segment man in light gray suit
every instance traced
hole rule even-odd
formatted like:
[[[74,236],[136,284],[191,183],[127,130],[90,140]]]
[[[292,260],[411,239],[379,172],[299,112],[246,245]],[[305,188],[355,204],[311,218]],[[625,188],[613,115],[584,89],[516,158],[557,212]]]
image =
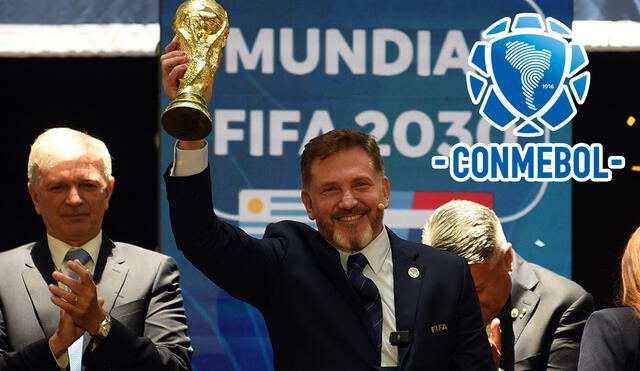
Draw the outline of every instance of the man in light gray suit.
[[[48,235],[43,239],[0,254],[0,370],[189,370],[192,351],[187,329],[177,266],[172,258],[125,243],[113,242],[102,232],[102,221],[114,187],[114,179],[111,175],[111,158],[103,142],[86,134],[67,128],[54,128],[42,133],[32,145],[28,167],[28,187],[36,212],[42,216]]]
[[[580,340],[585,323],[594,308],[593,298],[579,285],[540,266],[526,261],[516,253],[507,241],[496,213],[484,206],[470,201],[454,200],[436,209],[423,229],[423,242],[437,248],[453,252],[465,258],[470,266],[493,353],[496,367],[503,370],[576,370],[578,361]]]

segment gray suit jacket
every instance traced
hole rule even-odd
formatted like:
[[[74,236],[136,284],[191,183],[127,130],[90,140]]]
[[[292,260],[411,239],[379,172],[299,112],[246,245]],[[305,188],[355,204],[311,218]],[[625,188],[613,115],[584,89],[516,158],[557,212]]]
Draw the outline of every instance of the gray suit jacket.
[[[518,315],[512,322],[515,344],[514,352],[515,370],[577,370],[581,336],[587,319],[594,309],[593,297],[576,283],[538,265],[526,261],[514,252],[514,269],[512,273],[511,308],[518,308]]]
[[[104,309],[113,317],[112,328],[106,340],[92,351],[91,338],[85,333],[83,370],[189,370],[192,351],[187,329],[177,265],[173,259],[161,254],[124,243],[114,243],[103,234],[103,241],[94,271],[98,295],[105,299]],[[47,284],[57,284],[51,276],[54,268],[46,238],[36,243],[31,243],[0,254],[0,370],[59,370],[48,346],[48,340],[58,328],[59,310],[51,301]]]

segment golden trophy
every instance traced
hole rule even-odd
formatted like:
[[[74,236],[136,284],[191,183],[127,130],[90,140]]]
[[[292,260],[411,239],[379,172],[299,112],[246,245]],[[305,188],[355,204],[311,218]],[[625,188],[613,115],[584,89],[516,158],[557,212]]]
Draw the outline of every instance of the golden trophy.
[[[225,45],[229,30],[229,24],[226,11],[214,0],[189,0],[182,3],[177,9],[173,24],[173,30],[179,45],[179,49],[185,52],[189,58],[187,70],[179,83],[179,87],[175,98],[168,106],[162,115],[161,120],[163,127],[171,136],[183,140],[196,140],[204,138],[212,131],[212,119],[203,96],[207,88],[212,82],[222,60],[222,50]]]

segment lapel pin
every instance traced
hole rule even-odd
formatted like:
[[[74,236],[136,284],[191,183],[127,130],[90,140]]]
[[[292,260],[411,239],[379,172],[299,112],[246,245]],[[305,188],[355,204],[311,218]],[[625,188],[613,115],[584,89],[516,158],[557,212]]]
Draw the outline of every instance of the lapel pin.
[[[520,314],[520,318],[523,318],[527,311],[526,308],[523,308]]]
[[[519,312],[517,308],[513,308],[510,313],[511,318],[516,319],[519,313]]]
[[[408,274],[411,278],[415,278],[419,277],[420,273],[420,271],[415,267],[410,267],[408,270]]]

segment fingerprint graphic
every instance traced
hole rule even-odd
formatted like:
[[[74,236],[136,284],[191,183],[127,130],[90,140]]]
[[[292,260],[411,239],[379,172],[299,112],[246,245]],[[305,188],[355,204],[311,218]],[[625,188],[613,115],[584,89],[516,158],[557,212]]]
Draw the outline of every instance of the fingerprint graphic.
[[[550,67],[551,51],[544,49],[540,51],[536,50],[534,46],[521,41],[511,41],[506,44],[507,50],[505,58],[510,65],[518,70],[521,77],[522,89],[526,104],[529,109],[533,110],[537,109],[534,103],[534,91],[537,87],[545,72]]]

